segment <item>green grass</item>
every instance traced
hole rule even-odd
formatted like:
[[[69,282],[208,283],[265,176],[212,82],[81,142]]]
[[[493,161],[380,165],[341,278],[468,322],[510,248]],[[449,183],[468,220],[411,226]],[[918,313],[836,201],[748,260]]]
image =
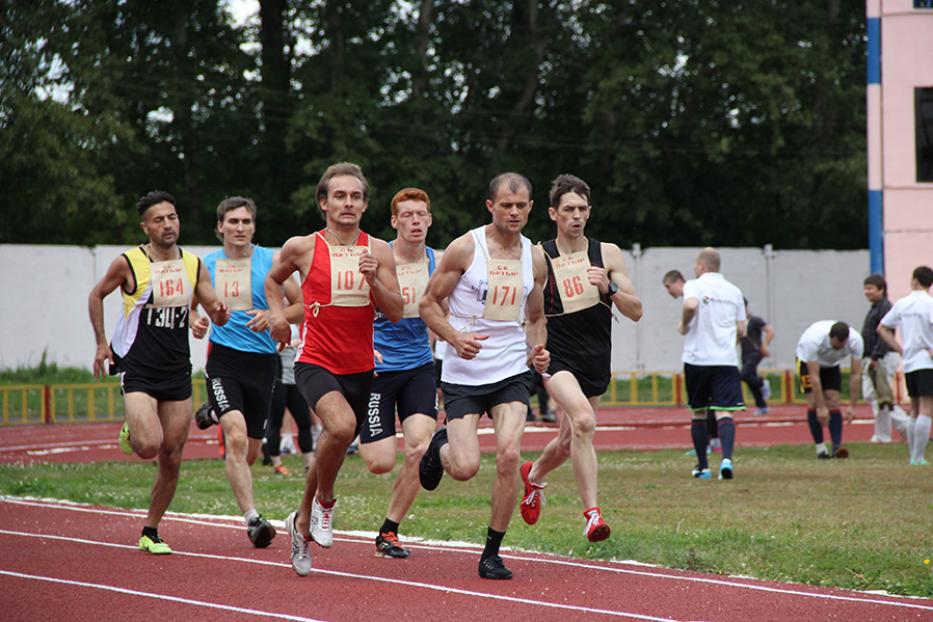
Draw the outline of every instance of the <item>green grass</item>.
[[[592,546],[582,537],[583,517],[569,464],[552,475],[541,521],[533,528],[522,523],[517,511],[505,541],[508,546],[595,559],[629,559],[712,573],[751,575],[759,578],[933,597],[933,573],[922,561],[933,557],[930,517],[933,513],[933,470],[907,466],[903,446],[851,445],[853,460],[817,462],[810,447],[784,446],[765,449],[741,449],[736,461],[737,479],[731,482],[698,481],[688,477],[692,462],[678,451],[646,452],[603,452],[600,456],[600,502],[613,531],[612,539]],[[146,508],[153,474],[152,463],[119,463],[0,466],[0,493],[50,497],[129,508]],[[484,456],[480,475],[464,484],[446,478],[435,493],[422,493],[403,524],[403,535],[483,542],[494,466],[492,456]],[[359,458],[349,458],[336,485],[340,502],[337,529],[377,530],[383,519],[393,478],[367,474]],[[172,511],[237,515],[220,460],[186,462]],[[299,503],[302,479],[273,477],[269,468],[256,465],[253,470],[258,508],[269,517],[282,519]],[[301,473],[298,458],[285,457],[288,468]]]

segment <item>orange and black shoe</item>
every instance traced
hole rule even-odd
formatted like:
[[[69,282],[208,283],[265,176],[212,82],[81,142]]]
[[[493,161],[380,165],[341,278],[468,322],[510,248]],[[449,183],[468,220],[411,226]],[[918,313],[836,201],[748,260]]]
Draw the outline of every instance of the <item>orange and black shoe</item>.
[[[376,556],[380,557],[402,559],[409,557],[411,551],[401,546],[399,541],[395,532],[380,532],[375,540],[376,552]]]

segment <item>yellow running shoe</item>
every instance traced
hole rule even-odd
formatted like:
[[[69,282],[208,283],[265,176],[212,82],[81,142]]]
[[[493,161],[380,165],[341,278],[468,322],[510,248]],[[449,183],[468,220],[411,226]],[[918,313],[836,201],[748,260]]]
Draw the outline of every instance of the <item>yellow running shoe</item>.
[[[130,435],[128,425],[125,421],[118,436],[118,444],[122,452],[127,455],[131,455],[134,451],[130,442]]]
[[[171,554],[172,552],[171,548],[157,535],[152,538],[143,534],[139,541],[139,548],[152,554]]]

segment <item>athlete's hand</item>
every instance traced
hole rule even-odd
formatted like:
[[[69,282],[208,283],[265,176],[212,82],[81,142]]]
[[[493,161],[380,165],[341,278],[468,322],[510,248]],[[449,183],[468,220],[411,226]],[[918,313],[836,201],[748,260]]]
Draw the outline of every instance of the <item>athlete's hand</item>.
[[[360,256],[359,265],[359,270],[370,286],[374,285],[379,263],[378,259],[370,253],[367,252]]]
[[[219,326],[223,326],[228,320],[230,316],[230,311],[227,305],[220,300],[216,300],[211,307],[209,314],[213,323]]]
[[[822,425],[826,425],[829,420],[829,410],[827,406],[817,407],[816,412],[818,420]]]
[[[550,353],[545,348],[544,344],[535,345],[529,356],[531,362],[538,373],[543,375],[548,369],[550,361]]]
[[[246,327],[255,332],[263,332],[268,329],[270,324],[269,319],[269,313],[265,310],[251,309],[245,312],[253,318],[246,323]]]
[[[687,326],[681,322],[681,323],[678,324],[678,332],[682,335],[686,335],[688,331],[688,326]]]
[[[846,409],[845,416],[845,423],[850,424],[854,420],[855,416],[855,411],[853,406],[849,405]]]
[[[601,294],[607,294],[610,281],[607,272],[603,267],[592,266],[586,270],[589,283],[597,288]]]
[[[875,369],[878,365],[878,360],[876,359],[871,359],[868,365],[869,369]]]
[[[481,341],[488,339],[488,335],[476,333],[467,333],[465,334],[459,333],[453,344],[458,356],[466,360],[470,360],[476,357],[482,348]]]
[[[289,346],[291,342],[291,328],[284,316],[272,314],[268,322],[271,337],[278,343],[278,350],[280,351]]]
[[[107,375],[109,368],[104,366],[104,361],[107,361],[109,366],[114,366],[114,357],[109,344],[104,343],[102,344],[98,344],[93,365],[93,371],[95,378],[100,378]]]
[[[770,356],[770,352],[768,348],[766,346],[762,345],[760,349],[760,353],[763,358],[766,358]]]
[[[203,339],[207,333],[210,323],[207,317],[201,315],[195,312],[192,312],[190,318],[190,325],[193,336],[197,339]]]
[[[377,364],[382,364],[384,361],[383,355],[377,350],[373,350],[374,355],[374,359]]]

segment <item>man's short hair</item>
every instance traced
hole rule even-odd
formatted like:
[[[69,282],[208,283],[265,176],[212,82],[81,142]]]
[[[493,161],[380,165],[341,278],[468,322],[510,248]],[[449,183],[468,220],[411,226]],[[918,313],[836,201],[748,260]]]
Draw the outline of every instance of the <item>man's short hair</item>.
[[[875,273],[870,275],[864,279],[863,286],[872,285],[883,291],[887,294],[887,287],[885,278],[880,274]]]
[[[662,279],[662,284],[678,282],[678,281],[685,282],[685,279],[682,273],[678,270],[674,269],[669,271],[665,273]]]
[[[152,206],[164,202],[168,202],[177,208],[176,199],[168,192],[159,190],[155,190],[149,192],[138,200],[137,207],[140,217],[143,217],[146,211]]]
[[[351,176],[357,178],[361,183],[363,187],[363,197],[364,201],[368,201],[369,195],[369,185],[359,165],[349,162],[341,162],[332,165],[327,168],[318,183],[316,191],[316,198],[319,204],[322,199],[326,199],[328,195],[328,188],[330,180],[337,176]]]
[[[246,197],[235,196],[226,198],[219,203],[216,211],[218,224],[224,221],[226,214],[230,211],[245,207],[249,212],[255,224],[257,208],[254,201],[250,198]],[[223,237],[219,232],[215,230],[215,234],[219,240],[223,241]]]
[[[847,341],[849,337],[849,327],[847,323],[839,321],[832,325],[829,336],[839,341]]]
[[[721,260],[719,252],[714,248],[710,247],[706,247],[697,255],[697,262],[702,263],[709,272],[720,272]]]
[[[933,269],[924,265],[925,266],[920,266],[915,269],[912,274],[912,278],[917,279],[918,282],[926,288],[930,288],[933,283]]]
[[[532,183],[524,176],[515,172],[505,172],[496,176],[490,181],[487,192],[487,198],[494,202],[498,191],[501,185],[506,184],[509,190],[514,193],[519,191],[522,185],[528,190],[529,199],[533,192]]]
[[[411,200],[416,201],[420,201],[425,203],[429,214],[431,213],[431,207],[429,195],[422,189],[414,187],[409,187],[398,191],[391,200],[391,213],[393,217],[397,217],[398,213],[398,204],[402,202]]]
[[[561,174],[552,181],[551,188],[549,192],[549,207],[557,208],[563,195],[570,193],[574,193],[584,197],[589,205],[590,201],[590,187],[582,179],[570,174]]]

